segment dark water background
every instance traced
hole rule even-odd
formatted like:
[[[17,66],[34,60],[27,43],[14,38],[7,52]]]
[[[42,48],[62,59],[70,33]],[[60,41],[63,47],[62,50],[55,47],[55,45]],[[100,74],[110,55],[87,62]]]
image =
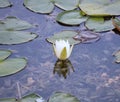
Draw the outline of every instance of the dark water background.
[[[61,74],[60,77],[57,73],[53,73],[55,64],[57,59],[54,55],[52,45],[46,41],[46,38],[62,30],[79,30],[84,29],[84,27],[78,26],[65,26],[58,24],[55,20],[55,16],[62,10],[55,8],[53,12],[49,15],[37,14],[26,9],[23,5],[23,0],[10,0],[13,4],[13,6],[8,8],[0,9],[0,19],[3,19],[8,16],[14,16],[26,21],[37,26],[29,30],[38,34],[39,36],[38,38],[30,42],[18,45],[0,45],[0,49],[8,49],[13,51],[12,57],[24,57],[28,59],[28,64],[26,68],[18,73],[10,76],[0,78],[0,98],[9,97],[17,97],[17,89],[16,82],[20,83],[22,96],[32,92],[39,93],[43,98],[48,99],[53,92],[60,91],[70,93],[75,96],[83,102],[120,102],[120,65],[115,63],[115,59],[112,55],[115,51],[120,49],[120,35],[116,34],[112,31],[103,33],[101,33],[101,38],[99,41],[89,44],[81,44],[75,45],[72,53],[69,59],[74,69],[70,69],[65,79]]]

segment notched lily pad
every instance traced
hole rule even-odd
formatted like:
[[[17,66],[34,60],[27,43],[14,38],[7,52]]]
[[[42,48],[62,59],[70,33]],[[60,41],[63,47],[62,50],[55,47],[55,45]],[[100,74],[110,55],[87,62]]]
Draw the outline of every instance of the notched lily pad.
[[[57,92],[55,93],[50,97],[48,102],[80,102],[76,97],[66,93],[61,92]]]
[[[115,56],[116,60],[115,62],[118,63],[120,63],[120,50],[119,50],[112,55]]]
[[[6,17],[4,20],[0,20],[0,30],[6,30],[10,31],[17,30],[22,30],[32,28],[33,26],[29,23],[25,21],[19,19],[15,17],[9,16],[10,17]]]
[[[0,8],[3,8],[8,7],[12,5],[9,1],[10,0],[0,0]]]
[[[80,31],[79,34],[74,37],[72,37],[76,40],[78,40],[82,43],[90,43],[98,41],[100,39],[100,35],[101,34],[97,33],[91,31],[83,30],[84,31]]]
[[[83,22],[87,20],[88,17],[83,15],[82,12],[83,11],[77,10],[74,10],[70,11],[66,11],[62,12],[59,14],[58,15],[56,19],[58,22],[69,25],[78,25]]]
[[[8,50],[0,50],[0,62],[4,60],[11,55],[12,52]]]
[[[16,31],[0,31],[0,44],[18,44],[28,42],[36,38],[38,36],[35,34],[30,32]]]
[[[89,17],[87,21],[85,22],[85,26],[90,30],[97,32],[101,32],[108,31],[114,29],[114,27],[112,23],[112,22],[111,18],[110,20],[104,20],[104,18],[102,17]]]
[[[112,22],[115,27],[119,32],[120,30],[120,19],[116,18],[111,20],[113,21]]]
[[[53,4],[52,0],[24,0],[24,3],[25,7],[29,9],[34,12],[39,13],[51,13],[54,8],[54,4]]]
[[[55,43],[56,40],[60,40],[60,39],[64,40],[68,40],[71,45],[80,43],[80,41],[77,41],[72,38],[79,33],[75,32],[76,31],[62,31],[60,32],[59,32],[48,38],[47,37],[47,41],[51,43]]]
[[[79,0],[52,0],[54,1],[56,6],[64,10],[72,10],[78,7],[79,5]]]

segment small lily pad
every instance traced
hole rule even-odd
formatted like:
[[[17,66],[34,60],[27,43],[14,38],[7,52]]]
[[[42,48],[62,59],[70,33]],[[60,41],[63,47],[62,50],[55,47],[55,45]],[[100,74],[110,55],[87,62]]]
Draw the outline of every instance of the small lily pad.
[[[116,63],[120,63],[120,50],[118,51],[117,52],[113,54],[116,58],[116,62],[115,60]]]
[[[0,62],[4,60],[11,55],[12,52],[8,50],[0,50]]]
[[[83,22],[87,20],[88,17],[81,14],[83,13],[79,10],[73,10],[71,11],[66,11],[62,12],[59,14],[58,15],[56,19],[58,22],[69,25],[78,25]]]
[[[53,0],[24,0],[24,3],[25,7],[29,9],[34,12],[39,13],[48,13],[52,12],[53,8],[54,10],[54,5],[52,1]]]
[[[3,61],[0,62],[0,77],[3,76],[11,75],[12,74],[16,73],[21,70],[24,69],[27,63],[26,59],[22,58],[11,58],[7,59]]]
[[[85,24],[85,25],[88,29],[93,31],[98,32],[108,31],[114,29],[114,27],[112,23],[112,22],[111,18],[110,20],[104,20],[104,18],[102,17],[89,17]]]
[[[118,31],[120,31],[120,19],[116,18],[114,19],[112,19],[113,24]]]
[[[11,6],[11,2],[10,4],[9,0],[0,0],[0,8],[8,7]]]
[[[62,8],[60,9],[68,10],[72,10],[78,7],[79,5],[79,0],[52,0],[54,1],[56,6]]]
[[[50,97],[48,102],[80,102],[76,97],[66,93],[61,92],[57,92],[55,93]]]
[[[64,40],[68,40],[71,45],[80,43],[80,41],[77,41],[72,38],[78,34],[78,33],[74,31],[62,31],[60,32],[59,32],[48,38],[47,37],[47,41],[49,41],[51,43],[55,43],[56,40],[60,40],[60,39]]]
[[[30,32],[16,31],[0,31],[0,44],[18,44],[27,42],[32,40],[36,38],[38,36],[35,34]]]
[[[7,17],[3,20],[0,20],[0,30],[7,30],[11,31],[16,30],[22,30],[32,28],[32,25],[29,23],[25,21],[19,19],[15,17]],[[4,1],[5,0],[3,0],[3,1]]]

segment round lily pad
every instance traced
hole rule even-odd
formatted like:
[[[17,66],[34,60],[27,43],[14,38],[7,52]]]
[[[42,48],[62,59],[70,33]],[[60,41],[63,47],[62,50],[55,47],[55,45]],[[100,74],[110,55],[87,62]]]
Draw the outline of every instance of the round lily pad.
[[[114,15],[120,15],[120,0],[80,0],[80,6],[79,4],[80,9],[88,15],[97,16],[108,16],[111,15],[109,16]]]
[[[2,8],[6,7],[11,6],[11,2],[10,4],[9,0],[0,0],[0,8]]]
[[[49,41],[51,43],[55,43],[56,40],[62,40],[60,39],[64,40],[68,40],[71,45],[80,43],[80,41],[77,41],[72,38],[78,34],[78,33],[74,31],[62,31],[60,32],[59,32],[48,38],[47,37],[47,41]]]
[[[32,40],[36,38],[38,36],[35,34],[30,32],[16,31],[0,31],[0,44],[18,44],[31,41]]]
[[[9,58],[11,59],[7,59],[5,60],[0,62],[0,77],[3,76],[10,75],[16,73],[21,70],[24,69],[27,63],[26,59],[22,58]]]
[[[56,19],[58,22],[69,25],[78,25],[83,22],[87,20],[88,17],[81,14],[83,13],[79,10],[73,10],[71,11],[66,11],[62,12],[59,14],[58,15]]]
[[[0,50],[0,63],[2,61],[11,55],[12,52],[8,50]]]
[[[34,12],[39,13],[48,13],[52,12],[52,11],[54,8],[54,3],[53,5],[52,0],[51,1],[49,0],[24,0],[24,3],[25,7],[29,9]]]
[[[68,10],[72,10],[78,7],[79,5],[79,0],[52,0],[54,1],[56,6],[60,7],[61,9]]]

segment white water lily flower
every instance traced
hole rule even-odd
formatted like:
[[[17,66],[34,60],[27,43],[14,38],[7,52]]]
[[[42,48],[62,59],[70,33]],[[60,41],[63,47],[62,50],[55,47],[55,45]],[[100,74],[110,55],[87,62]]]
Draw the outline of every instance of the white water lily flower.
[[[70,44],[67,39],[67,41],[63,40],[59,40],[59,42],[57,39],[53,45],[54,51],[58,59],[62,60],[66,60],[68,57],[69,59],[69,57],[71,54],[73,47],[73,45],[70,45]]]

